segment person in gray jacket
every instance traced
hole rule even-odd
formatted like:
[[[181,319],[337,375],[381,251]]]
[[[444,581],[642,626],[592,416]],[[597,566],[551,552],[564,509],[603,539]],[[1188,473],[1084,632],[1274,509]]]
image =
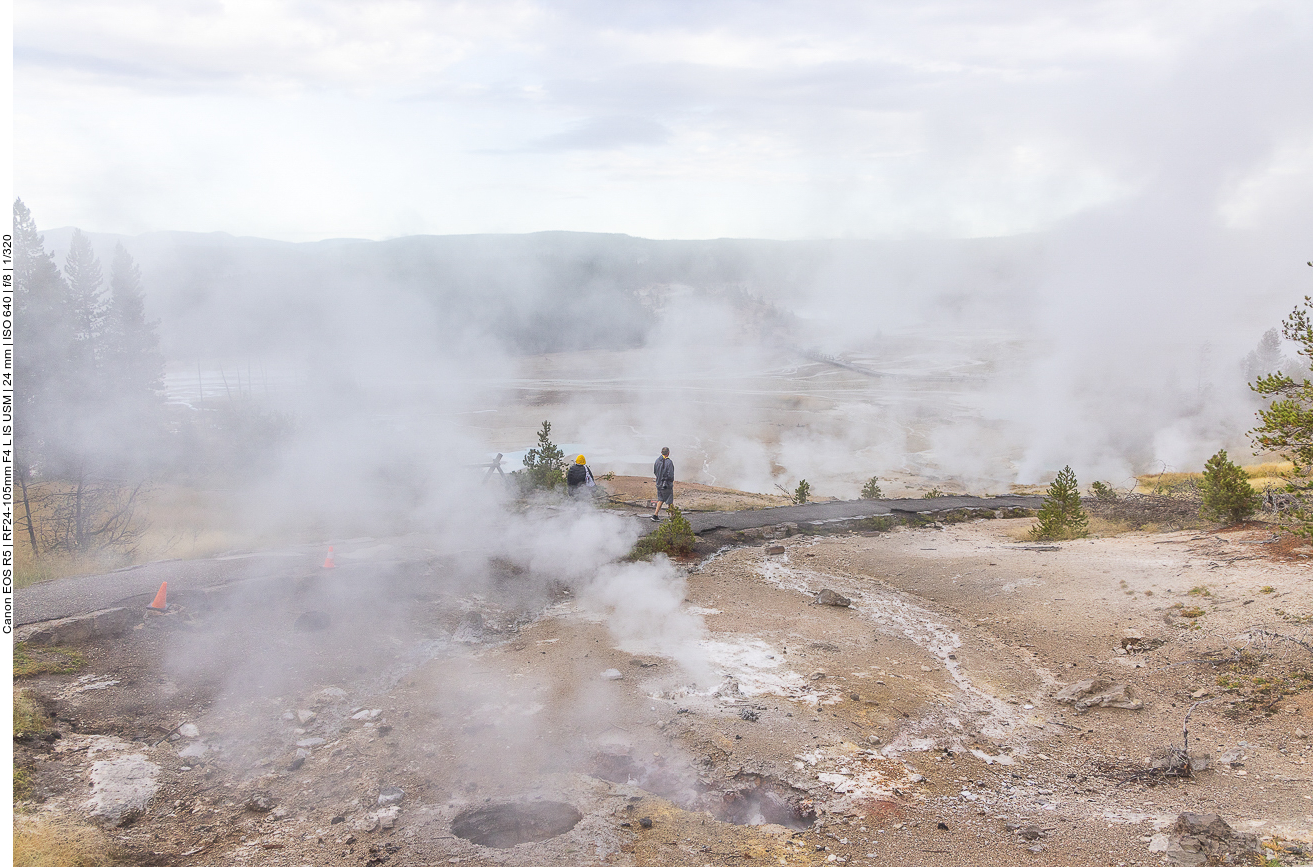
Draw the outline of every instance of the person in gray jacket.
[[[662,504],[673,505],[674,467],[673,462],[669,457],[669,447],[662,447],[661,456],[657,458],[654,464],[654,473],[656,485],[657,498],[656,509],[651,517],[652,521],[660,521],[659,515]]]

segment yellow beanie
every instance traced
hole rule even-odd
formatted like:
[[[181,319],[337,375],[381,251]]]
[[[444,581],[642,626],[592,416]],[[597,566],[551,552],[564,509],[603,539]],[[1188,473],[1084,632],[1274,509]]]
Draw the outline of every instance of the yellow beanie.
[[[576,459],[576,464],[586,464],[585,458],[581,453]]]

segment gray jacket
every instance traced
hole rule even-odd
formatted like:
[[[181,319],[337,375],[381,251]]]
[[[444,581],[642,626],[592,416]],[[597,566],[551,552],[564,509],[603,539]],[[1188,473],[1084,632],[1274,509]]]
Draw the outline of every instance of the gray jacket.
[[[654,464],[654,474],[658,488],[672,487],[674,482],[675,476],[673,461],[667,457],[658,457]]]

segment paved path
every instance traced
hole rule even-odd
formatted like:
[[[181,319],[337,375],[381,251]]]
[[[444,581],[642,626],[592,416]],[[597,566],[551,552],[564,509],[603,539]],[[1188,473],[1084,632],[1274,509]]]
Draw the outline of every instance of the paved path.
[[[990,498],[962,496],[950,496],[930,499],[900,499],[836,501],[744,511],[691,513],[687,516],[696,534],[716,529],[744,530],[787,523],[809,523],[848,520],[882,515],[913,513],[959,509],[996,509],[1016,507],[1037,509],[1044,498],[1036,496],[1005,496]]]
[[[163,581],[168,581],[169,602],[186,602],[189,596],[209,588],[246,580],[320,574],[326,550],[322,547],[305,545],[271,551],[194,560],[175,560],[144,564],[110,573],[47,581],[15,591],[15,626],[20,626],[120,606],[147,606]],[[747,511],[691,513],[687,515],[696,533],[718,529],[743,530],[792,522],[802,524],[894,514],[966,508],[1037,508],[1043,498],[1007,496],[994,498],[952,497],[925,499],[836,501]],[[421,534],[384,540],[364,538],[334,543],[338,565],[407,561],[435,556],[436,543]],[[659,526],[641,515],[641,531],[647,534]]]

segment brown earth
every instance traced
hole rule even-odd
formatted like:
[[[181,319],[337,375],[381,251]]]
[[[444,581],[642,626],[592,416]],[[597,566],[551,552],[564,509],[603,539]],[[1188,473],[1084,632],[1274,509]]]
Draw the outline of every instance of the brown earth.
[[[675,505],[686,511],[735,511],[791,505],[791,499],[783,495],[759,494],[687,482],[677,481],[675,485]],[[655,489],[653,479],[634,476],[615,476],[610,479],[599,480],[599,484],[606,492],[614,504],[644,507],[650,509],[655,508]],[[832,498],[818,498],[818,502]]]
[[[1159,863],[1149,844],[1181,811],[1220,812],[1237,830],[1307,842],[1313,832],[1313,753],[1303,732],[1313,731],[1313,592],[1307,547],[1273,543],[1268,528],[1116,536],[1040,546],[1015,542],[1026,521],[995,520],[872,535],[792,536],[775,556],[760,547],[728,548],[687,568],[684,612],[706,624],[699,652],[717,675],[701,681],[667,657],[621,650],[601,616],[564,589],[509,570],[475,592],[440,580],[459,564],[440,560],[360,569],[370,580],[354,584],[351,572],[293,575],[269,598],[265,588],[236,588],[228,605],[153,616],[128,636],[86,647],[87,669],[22,681],[54,715],[55,734],[16,742],[16,761],[33,779],[28,810],[81,815],[102,764],[139,756],[159,774],[151,802],[110,833],[133,864],[741,865],[748,864],[1098,865]],[[482,846],[453,834],[469,811],[542,802],[566,802],[579,818],[565,833],[507,848]],[[1129,685],[1145,707],[1074,709],[1053,699],[1061,686],[1097,676]],[[1181,739],[1190,708],[1190,753],[1211,755],[1211,767],[1184,779],[1152,771],[1150,757]],[[328,591],[361,613],[350,621],[305,619]],[[490,813],[503,833],[531,833],[539,825]],[[849,609],[812,603],[823,587],[853,600]],[[395,815],[379,803],[402,791]],[[1029,841],[1009,829],[1033,827]]]

